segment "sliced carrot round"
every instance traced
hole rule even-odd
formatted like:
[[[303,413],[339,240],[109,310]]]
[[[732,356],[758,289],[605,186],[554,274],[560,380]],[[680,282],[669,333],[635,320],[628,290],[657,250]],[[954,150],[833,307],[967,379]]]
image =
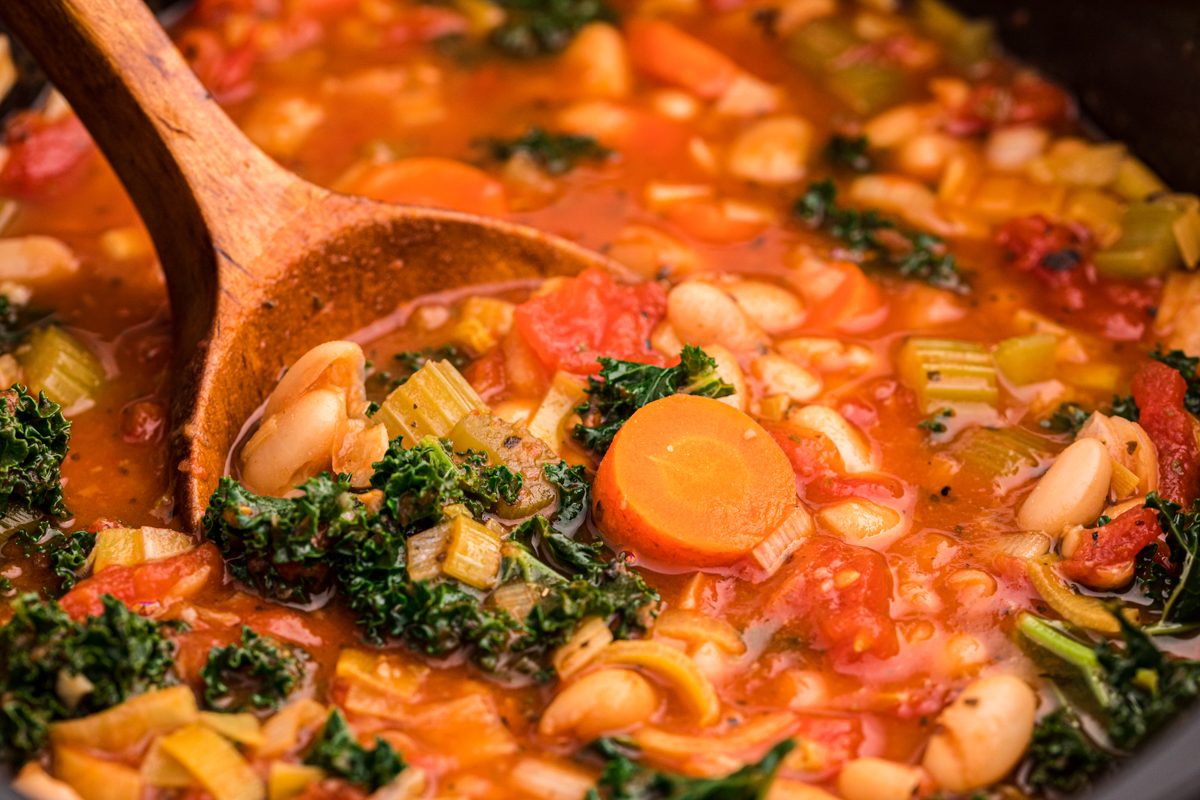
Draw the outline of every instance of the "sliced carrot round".
[[[830,273],[839,272],[842,276],[830,294],[814,300],[806,325],[813,328],[834,329],[850,333],[855,333],[871,329],[883,321],[880,313],[884,308],[878,288],[859,266],[850,262],[835,262],[829,265]]]
[[[451,159],[435,157],[421,157],[406,159],[375,167],[355,182],[349,191],[384,202],[443,208],[478,214],[496,216],[504,214],[507,208],[503,185],[475,167]]]
[[[665,566],[705,567],[730,565],[744,556],[777,528],[796,503],[795,480],[789,461],[769,433],[744,413],[716,400],[688,395],[675,395],[643,406],[622,426],[598,470],[594,484],[594,514],[600,528],[612,545]]]

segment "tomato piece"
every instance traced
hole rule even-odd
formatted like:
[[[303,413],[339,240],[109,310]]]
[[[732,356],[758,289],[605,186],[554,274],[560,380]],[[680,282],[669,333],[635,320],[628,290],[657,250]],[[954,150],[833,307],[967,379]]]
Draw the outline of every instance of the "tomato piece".
[[[1095,248],[1090,232],[1084,225],[1072,222],[1054,222],[1039,214],[1007,220],[997,231],[994,240],[1006,253],[1011,262],[1017,269],[1030,272],[1047,284],[1061,291],[1061,299],[1068,308],[1081,309],[1085,303],[1082,287],[1096,284],[1096,270],[1090,259]]]
[[[1125,512],[1104,526],[1092,530],[1069,559],[1060,563],[1063,576],[1095,588],[1106,588],[1124,583],[1132,576],[1135,559],[1140,551],[1163,536],[1157,512],[1152,509],[1136,508]]]
[[[464,376],[484,401],[489,403],[500,395],[506,384],[504,365],[505,360],[503,351],[500,347],[496,347],[485,356],[472,362],[464,371]]]
[[[1157,447],[1159,460],[1159,495],[1190,510],[1194,500],[1200,497],[1200,450],[1197,446],[1191,418],[1183,406],[1188,384],[1178,371],[1158,361],[1149,361],[1141,367],[1132,382],[1133,395],[1140,412],[1139,422]]]
[[[507,205],[503,186],[479,169],[452,159],[436,157],[421,157],[406,159],[376,167],[356,182],[350,192],[384,202],[450,209],[475,214],[498,216],[506,213]]]
[[[810,537],[789,562],[782,584],[768,603],[772,611],[781,615],[785,628],[798,627],[801,635],[812,639],[816,647],[829,649],[836,661],[846,662],[869,654],[883,659],[898,654],[899,646],[894,623],[889,612],[892,593],[892,577],[886,561],[880,553],[867,548],[851,545],[831,537],[819,534]]]
[[[637,69],[657,79],[682,87],[704,99],[714,99],[726,91],[738,75],[739,69],[731,59],[706,43],[684,32],[671,23],[656,19],[635,16],[625,27],[631,61]]]
[[[662,212],[665,217],[689,236],[702,241],[718,244],[729,244],[749,240],[762,233],[768,226],[766,219],[740,218],[730,214],[726,205],[714,199],[690,199],[669,204]]]
[[[1061,122],[1069,115],[1071,105],[1069,98],[1060,88],[1037,78],[1020,78],[1008,86],[1001,86],[993,82],[982,83],[973,90],[966,100],[945,123],[945,129],[953,135],[970,136],[986,132],[1000,126],[1020,123],[1050,125]]]
[[[801,484],[806,485],[815,478],[836,475],[841,459],[835,447],[826,437],[813,434],[785,422],[761,421],[762,425],[773,437],[788,459]]]
[[[5,127],[5,141],[8,147],[8,157],[0,171],[0,194],[23,197],[51,196],[67,188],[65,180],[77,171],[95,151],[94,145],[84,126],[73,113],[53,122],[46,122],[40,113],[26,112],[15,115]]]
[[[79,620],[100,614],[103,608],[100,597],[109,593],[136,612],[137,607],[163,603],[195,595],[205,588],[220,586],[224,579],[224,563],[218,548],[210,542],[197,548],[173,557],[131,566],[112,566],[80,582],[60,600],[60,606],[74,619]]]
[[[648,338],[652,329],[666,314],[666,292],[659,284],[650,282],[629,286],[618,285],[610,275],[598,269],[588,269],[575,278],[566,279],[559,289],[529,300],[517,307],[514,316],[514,327],[548,371],[564,370],[580,374],[596,373],[601,368],[596,359],[601,356],[662,366],[667,363],[663,356],[650,348]]]
[[[466,34],[469,30],[469,22],[464,16],[449,9],[436,6],[419,6],[402,13],[398,22],[391,24],[383,33],[382,41],[385,46],[395,46],[410,43],[429,42],[446,36]]]

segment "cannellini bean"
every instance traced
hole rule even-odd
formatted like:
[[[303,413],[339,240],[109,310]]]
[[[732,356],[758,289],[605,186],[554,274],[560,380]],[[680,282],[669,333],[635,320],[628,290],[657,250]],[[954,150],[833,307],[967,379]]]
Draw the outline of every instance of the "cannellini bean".
[[[817,787],[802,781],[784,778],[778,778],[771,783],[766,796],[766,800],[837,800],[833,795]]]
[[[617,146],[631,130],[636,122],[631,110],[617,103],[605,100],[594,100],[577,103],[561,111],[558,116],[558,126],[567,132],[592,136],[606,146]]]
[[[30,761],[25,764],[12,782],[12,787],[26,797],[36,800],[81,800],[80,795],[67,783],[50,776],[38,762]]]
[[[20,237],[0,239],[0,281],[23,281],[70,274],[78,269],[79,261],[71,249],[60,240],[49,236],[32,235]]]
[[[833,338],[821,337],[799,337],[778,342],[776,346],[779,353],[803,366],[814,368],[822,372],[834,372],[848,370],[855,375],[865,371],[875,363],[875,356],[869,348],[859,344],[848,344]]]
[[[265,495],[282,496],[296,484],[331,467],[333,442],[339,422],[346,418],[345,401],[339,393],[324,388],[307,393],[279,413],[267,419],[244,446],[241,455],[243,462],[242,479],[252,490]]]
[[[705,349],[706,354],[713,358],[717,363],[715,370],[716,375],[734,388],[734,393],[717,399],[722,402],[744,412],[747,411],[750,398],[744,374],[734,354],[720,345],[708,345]],[[678,354],[682,347],[674,352]]]
[[[1080,430],[1077,439],[1096,439],[1105,445],[1110,457],[1135,474],[1138,479],[1137,493],[1142,494],[1157,490],[1159,475],[1157,448],[1140,425],[1120,417],[1110,417],[1095,411]]]
[[[354,488],[364,488],[370,485],[370,479],[374,472],[374,464],[382,460],[388,448],[388,439],[386,427],[380,424],[372,424],[364,420],[356,419],[341,419],[335,429],[332,450],[332,469],[337,474],[345,473],[351,475],[350,482]]]
[[[862,543],[893,531],[902,521],[901,515],[895,510],[864,498],[848,498],[821,509],[816,515],[822,526],[833,531],[840,537],[852,543]]]
[[[937,197],[924,183],[908,177],[887,174],[862,176],[854,180],[850,187],[849,198],[863,204],[875,206],[898,215],[911,224],[939,235],[956,235],[960,228],[941,215],[937,207]]]
[[[562,54],[562,61],[572,76],[572,87],[576,96],[599,98],[622,98],[629,94],[631,81],[629,61],[623,37],[613,26],[603,23],[594,23],[583,27]]]
[[[990,135],[985,147],[985,160],[994,169],[1004,171],[1020,171],[1031,161],[1044,153],[1050,137],[1049,132],[1042,128],[1030,126],[1010,126],[994,129]]]
[[[775,335],[795,328],[802,324],[806,316],[805,306],[796,295],[784,288],[760,281],[737,281],[723,287],[735,300],[744,313],[768,334]]]
[[[962,151],[964,145],[960,139],[936,132],[929,132],[919,134],[907,140],[898,148],[896,162],[902,172],[926,181],[935,181],[940,177],[947,162],[954,155]]]
[[[647,279],[657,279],[667,275],[677,276],[695,271],[700,268],[700,260],[695,251],[674,237],[650,226],[634,224],[623,229],[611,246],[607,254],[612,259],[633,269]]]
[[[879,758],[868,757],[851,760],[842,769],[838,776],[837,787],[844,800],[912,800],[928,778],[923,769]]]
[[[719,344],[735,352],[759,349],[769,343],[765,333],[744,314],[734,299],[721,289],[711,284],[690,280],[675,287],[668,294],[668,319],[682,341],[700,346]]]
[[[692,95],[684,91],[675,89],[667,89],[654,93],[652,100],[652,105],[658,113],[671,119],[688,120],[696,116],[700,109],[700,102]]]
[[[763,384],[763,392],[768,395],[781,394],[797,402],[803,402],[811,400],[819,395],[823,388],[821,378],[779,354],[767,354],[755,358],[751,364],[751,371]]]
[[[812,136],[811,125],[799,116],[785,116],[760,121],[745,130],[735,139],[728,156],[727,166],[731,174],[746,180],[766,184],[784,184],[797,181],[804,177]]]
[[[937,111],[936,106],[912,104],[905,104],[885,111],[873,118],[864,125],[863,133],[867,136],[873,147],[882,148],[893,147],[914,136],[918,135]]]
[[[720,115],[750,117],[773,112],[778,109],[782,98],[782,91],[777,87],[764,82],[753,76],[746,73],[740,73],[716,102],[713,109]]]
[[[539,732],[545,736],[556,736],[571,733],[583,740],[587,741],[612,732],[623,730],[649,719],[659,705],[658,694],[651,684],[636,672],[626,669],[604,669],[587,675],[563,689],[550,703],[539,722]]]
[[[983,570],[969,568],[957,570],[946,578],[946,583],[955,593],[960,604],[970,604],[994,595],[997,589],[997,582],[992,576]]]
[[[291,406],[305,393],[315,388],[333,388],[343,390],[347,399],[347,407],[351,406],[350,401],[361,399],[364,395],[365,359],[359,344],[343,341],[330,341],[314,347],[298,359],[284,375],[269,398],[264,411],[264,419],[268,419]]]
[[[872,471],[878,468],[874,454],[862,433],[834,409],[817,405],[812,405],[789,412],[788,418],[792,423],[825,436],[832,442],[842,459],[845,471],[850,474]]]
[[[952,704],[943,710],[937,721],[941,729],[929,741],[922,765],[940,786],[952,792],[966,792],[992,783],[1007,774],[1021,758],[1032,736],[1037,699],[1032,689],[1018,678],[1008,675],[997,675],[973,681]]]
[[[819,708],[825,706],[829,700],[829,689],[825,678],[819,671],[791,669],[782,674],[778,679],[781,684],[781,692],[786,699],[786,706],[793,710]]]
[[[1060,454],[1055,462],[1034,488],[1018,512],[1018,521],[1022,528],[1041,531],[1052,537],[1059,537],[1067,525],[1090,523],[1100,515],[1107,497],[1112,471],[1112,463],[1106,447],[1097,439],[1082,439],[1076,441]]]
[[[679,355],[683,348],[683,344],[679,339],[669,322],[664,321],[656,325],[649,336],[651,347],[661,354],[672,358]]]

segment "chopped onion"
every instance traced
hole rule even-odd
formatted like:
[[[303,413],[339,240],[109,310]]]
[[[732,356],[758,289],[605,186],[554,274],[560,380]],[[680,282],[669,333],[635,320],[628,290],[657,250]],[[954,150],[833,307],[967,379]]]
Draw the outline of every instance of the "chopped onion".
[[[1117,635],[1121,631],[1118,622],[1103,602],[1098,598],[1075,594],[1070,587],[1052,568],[1057,559],[1053,556],[1044,556],[1026,561],[1026,569],[1032,584],[1049,606],[1066,620],[1078,626],[1109,635]]]
[[[256,756],[264,759],[277,758],[295,746],[299,742],[301,731],[318,728],[327,718],[328,710],[324,705],[310,698],[304,698],[290,704],[265,721],[262,728],[264,743],[256,749]]]
[[[523,622],[536,605],[539,598],[538,587],[534,584],[522,582],[515,582],[499,587],[491,596],[491,601],[495,607],[505,610],[518,621]]]
[[[655,635],[697,643],[711,642],[726,653],[738,655],[746,652],[746,646],[737,630],[728,622],[705,615],[695,610],[681,609],[671,609],[660,613],[653,630]]]
[[[642,667],[675,689],[680,698],[692,711],[700,725],[706,726],[714,724],[719,719],[720,703],[712,684],[687,655],[658,641],[615,641],[601,652],[599,662],[607,664],[620,664]]]
[[[1001,554],[1020,559],[1033,559],[1044,555],[1049,552],[1051,541],[1050,537],[1043,533],[1035,531],[1002,534],[995,541],[996,548]]]
[[[797,505],[792,513],[770,534],[751,551],[751,558],[770,575],[774,574],[783,564],[788,556],[798,548],[815,531],[812,517],[803,506]]]
[[[605,620],[598,617],[589,617],[581,622],[569,639],[553,653],[552,662],[560,678],[564,680],[577,673],[594,660],[613,640],[613,635]]]
[[[237,743],[253,747],[257,747],[264,743],[264,739],[258,718],[250,713],[221,713],[202,711],[199,715],[199,720],[202,724],[225,737]]]
[[[294,764],[275,760],[271,765],[267,783],[267,800],[289,800],[302,794],[309,785],[321,780],[325,777],[324,771],[317,767],[300,764]]]
[[[37,761],[30,761],[24,765],[12,783],[12,787],[25,797],[31,800],[81,800],[80,796],[69,784],[51,777]]]
[[[672,759],[719,754],[733,754],[773,744],[788,734],[797,721],[796,715],[789,712],[776,712],[759,715],[732,728],[732,733],[720,736],[679,734],[648,725],[630,736],[647,755]]]
[[[540,800],[583,800],[596,782],[593,778],[577,770],[564,767],[543,759],[533,758],[521,758],[509,773],[512,783],[521,790]]]

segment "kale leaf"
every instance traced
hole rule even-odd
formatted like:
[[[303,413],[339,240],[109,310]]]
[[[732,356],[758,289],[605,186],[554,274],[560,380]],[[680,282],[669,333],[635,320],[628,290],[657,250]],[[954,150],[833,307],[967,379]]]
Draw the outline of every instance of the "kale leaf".
[[[492,0],[506,11],[505,21],[491,32],[490,39],[492,45],[507,55],[522,58],[533,58],[559,52],[567,47],[581,29],[592,22],[617,22],[617,13],[605,0]]]
[[[785,740],[774,746],[759,762],[745,766],[725,778],[700,778],[659,771],[643,766],[627,757],[611,739],[599,739],[592,746],[607,762],[595,788],[589,791],[587,800],[761,800],[765,798],[783,759],[796,745],[791,739]]]
[[[1077,717],[1069,707],[1064,706],[1040,719],[1035,727],[1027,756],[1028,769],[1025,780],[1029,787],[1040,794],[1048,789],[1063,794],[1073,794],[1086,788],[1106,771],[1113,757],[1093,744],[1083,731]]]
[[[821,229],[841,241],[853,255],[868,263],[878,263],[896,269],[902,277],[919,279],[935,287],[961,293],[969,292],[969,287],[953,255],[947,252],[941,239],[929,233],[899,230],[893,221],[883,218],[876,209],[861,210],[840,206],[837,202],[838,189],[831,180],[827,179],[810,185],[805,193],[795,203],[793,212],[812,227]],[[885,232],[891,232],[889,237],[880,236]]]
[[[335,708],[331,711],[321,732],[312,745],[304,759],[305,764],[318,767],[335,777],[343,779],[369,793],[374,792],[392,782],[407,766],[402,757],[382,737],[376,737],[374,748],[369,750],[360,745],[350,730],[341,711]]]
[[[1053,413],[1049,419],[1043,420],[1038,424],[1042,427],[1056,433],[1066,433],[1077,434],[1091,414],[1075,402],[1065,402],[1060,404],[1059,408]]]
[[[716,374],[716,361],[696,346],[684,345],[679,365],[666,368],[603,357],[597,360],[601,364],[600,379],[589,375],[590,404],[580,407],[581,413],[586,413],[588,423],[575,426],[574,437],[590,449],[601,454],[606,452],[620,427],[639,409],[652,402],[679,393],[718,398],[733,394],[735,389]]]
[[[534,125],[524,135],[511,139],[490,138],[485,142],[493,159],[506,162],[521,152],[525,154],[549,175],[561,175],[567,173],[583,160],[602,160],[608,157],[612,151],[602,146],[591,136],[549,132]]]
[[[1179,625],[1200,622],[1200,566],[1197,562],[1197,557],[1200,552],[1200,500],[1195,502],[1191,511],[1184,511],[1180,505],[1159,496],[1157,492],[1149,492],[1146,497],[1144,507],[1157,511],[1160,525],[1165,533],[1173,564],[1181,565],[1178,574],[1174,575],[1164,572],[1156,575],[1159,591],[1165,589],[1169,591],[1165,599],[1160,624]]]
[[[590,486],[587,482],[585,468],[581,464],[573,467],[561,460],[558,464],[548,464],[544,466],[543,471],[547,479],[559,489],[559,503],[556,518],[551,522],[551,526],[556,532],[572,538],[585,521],[590,504]]]
[[[71,423],[63,417],[60,407],[48,399],[42,391],[36,399],[29,395],[25,387],[18,384],[0,395],[0,515],[6,514],[13,507],[64,517],[70,516],[64,503],[61,482],[61,466],[69,448]]]
[[[867,173],[875,170],[875,163],[869,154],[869,139],[865,136],[848,136],[836,134],[831,137],[824,150],[824,158],[833,166],[847,169],[857,173]]]
[[[48,554],[52,572],[60,581],[59,592],[65,593],[74,587],[78,579],[78,573],[85,566],[96,542],[97,534],[86,531],[66,532],[60,531],[39,547],[40,551]]]
[[[178,623],[153,621],[130,612],[120,601],[107,594],[102,597],[103,613],[80,623],[73,620],[53,601],[46,601],[31,593],[12,600],[13,619],[0,629],[0,758],[21,759],[38,751],[45,744],[51,722],[92,714],[112,707],[137,694],[172,683],[169,672],[174,662],[174,645],[164,635],[177,627]],[[65,680],[85,689],[79,699],[59,694]]]
[[[199,672],[204,685],[203,697],[208,707],[227,712],[238,712],[250,709],[277,709],[297,684],[303,673],[302,662],[293,651],[243,625],[240,644],[230,644],[223,648],[211,648],[207,661]]]

